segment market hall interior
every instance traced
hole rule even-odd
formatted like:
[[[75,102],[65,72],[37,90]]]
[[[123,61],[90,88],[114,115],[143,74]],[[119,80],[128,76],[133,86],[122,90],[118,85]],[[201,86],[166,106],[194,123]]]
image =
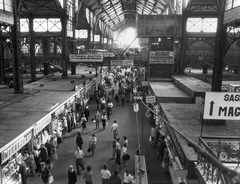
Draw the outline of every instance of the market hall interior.
[[[76,98],[81,98],[84,102],[91,98],[91,92],[99,83],[103,84],[104,75],[111,73],[111,69],[121,65],[123,68],[132,67],[144,75],[134,85],[141,89],[136,93],[138,100],[145,96],[144,91],[149,96],[145,101],[153,99],[158,109],[154,107],[152,116],[159,121],[166,134],[165,142],[169,143],[167,151],[173,161],[168,167],[172,183],[184,181],[190,183],[196,180],[215,183],[219,175],[224,175],[224,182],[234,182],[239,179],[238,174],[235,170],[237,162],[234,154],[240,150],[236,145],[239,140],[238,136],[237,113],[229,112],[225,114],[225,119],[219,115],[215,115],[216,111],[211,108],[220,105],[219,109],[223,109],[227,106],[236,106],[236,103],[212,104],[206,108],[204,101],[209,103],[222,95],[218,92],[233,93],[239,92],[239,23],[240,18],[239,13],[240,5],[238,0],[212,0],[210,4],[206,1],[198,0],[176,0],[172,1],[160,0],[133,1],[129,0],[119,0],[115,2],[108,0],[101,1],[95,0],[65,0],[50,1],[40,0],[36,1],[26,0],[1,0],[0,5],[0,98],[0,121],[1,183],[10,182],[16,172],[11,161],[20,159],[18,152],[28,145],[32,153],[34,141],[46,142],[49,135],[44,128],[49,125],[49,132],[53,132],[59,115],[63,113],[74,104]],[[173,109],[192,109],[187,122],[191,124],[197,123],[196,128],[175,122],[181,122],[180,115],[184,113]],[[202,152],[197,149],[191,140],[193,140],[205,149],[211,148],[206,157],[195,158],[195,152],[202,156]],[[151,130],[147,129],[141,133],[146,135],[141,142],[141,147],[148,138]],[[213,137],[203,137],[205,128],[212,133]],[[140,108],[144,108],[144,115],[150,108],[139,101]],[[189,157],[185,141],[195,149],[190,151]],[[218,162],[213,165],[211,154],[217,156]],[[209,163],[213,169],[206,173],[201,171],[207,169]],[[190,105],[175,106],[174,103],[187,103]],[[131,112],[132,106],[126,102],[130,109],[126,112]],[[199,143],[195,134],[200,133]],[[158,164],[159,170],[161,174],[162,165]],[[220,149],[215,142],[221,142]],[[216,130],[208,127],[216,125]],[[229,169],[229,174],[222,172]],[[183,130],[190,128],[189,133]],[[171,116],[179,116],[176,120]],[[209,109],[208,115],[204,112]],[[147,179],[152,183],[151,177]],[[196,169],[194,173],[189,171]],[[169,176],[160,175],[164,178]],[[151,147],[144,150],[149,151]],[[147,165],[149,171],[151,167]]]

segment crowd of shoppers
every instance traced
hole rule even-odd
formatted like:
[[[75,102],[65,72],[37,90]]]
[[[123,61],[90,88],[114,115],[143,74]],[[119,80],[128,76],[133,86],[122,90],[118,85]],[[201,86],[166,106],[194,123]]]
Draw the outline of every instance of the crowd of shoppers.
[[[56,139],[50,139],[46,144],[42,144],[39,150],[38,163],[41,163],[37,167],[41,176],[43,183],[50,183],[49,179],[51,175],[50,169],[54,167],[57,156],[57,148],[62,142],[62,136],[69,135],[73,129],[77,129],[76,144],[76,149],[73,155],[73,165],[70,165],[66,172],[68,177],[68,184],[75,184],[81,180],[83,182],[87,184],[93,184],[93,175],[92,170],[92,166],[85,163],[85,154],[83,148],[85,138],[84,137],[85,132],[89,130],[88,125],[89,121],[93,122],[96,126],[93,128],[97,130],[101,129],[105,130],[109,123],[112,123],[111,129],[113,140],[111,136],[108,140],[112,141],[112,153],[109,157],[116,165],[117,169],[110,171],[107,164],[104,164],[102,169],[99,172],[102,179],[102,184],[118,184],[134,183],[134,177],[130,174],[128,170],[125,171],[123,176],[119,176],[119,170],[127,166],[127,162],[130,158],[128,151],[128,147],[129,143],[127,137],[123,135],[122,140],[119,136],[119,132],[121,127],[116,120],[111,117],[113,114],[114,106],[122,106],[131,101],[134,74],[130,72],[125,73],[126,78],[118,74],[120,71],[115,71],[114,76],[112,80],[109,80],[110,84],[106,90],[106,85],[99,85],[93,96],[94,96],[96,103],[96,111],[94,112],[90,111],[89,106],[80,102],[76,104],[76,109],[68,112],[62,117],[62,124],[63,132],[56,132]],[[85,144],[89,147],[85,152],[89,152],[90,156],[94,157],[96,153],[95,152],[98,140],[97,136],[93,133],[89,139]],[[82,176],[80,180],[78,175]]]

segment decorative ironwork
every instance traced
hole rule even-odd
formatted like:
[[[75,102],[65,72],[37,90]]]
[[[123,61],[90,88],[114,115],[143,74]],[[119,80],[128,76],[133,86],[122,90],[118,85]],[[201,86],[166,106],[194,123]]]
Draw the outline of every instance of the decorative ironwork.
[[[219,137],[211,138],[205,138],[205,137],[203,138],[207,145],[218,159],[223,163],[234,163],[239,164],[240,162],[240,138],[231,138],[233,139],[225,138],[217,138]]]

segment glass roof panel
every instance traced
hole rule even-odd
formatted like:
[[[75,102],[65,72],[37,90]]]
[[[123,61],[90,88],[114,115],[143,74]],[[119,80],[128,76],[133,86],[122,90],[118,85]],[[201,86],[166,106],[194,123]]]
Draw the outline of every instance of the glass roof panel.
[[[165,6],[167,2],[168,4],[168,0],[83,0],[83,2],[86,6],[92,12],[105,22],[103,23],[106,24],[112,29],[118,29],[124,22],[128,22],[130,21],[134,22],[133,19],[137,19],[137,16],[133,15],[132,12],[136,12],[137,14],[152,15],[161,14],[165,11],[166,7]]]
[[[155,4],[156,1],[154,0],[148,0],[151,4]]]
[[[152,3],[148,1],[146,4],[147,7],[152,8],[153,6],[153,4]]]

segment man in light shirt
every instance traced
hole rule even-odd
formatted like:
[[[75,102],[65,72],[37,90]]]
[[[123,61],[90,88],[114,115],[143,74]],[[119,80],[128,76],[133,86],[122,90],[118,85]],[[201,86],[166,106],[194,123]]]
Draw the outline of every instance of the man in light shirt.
[[[92,153],[92,158],[94,155],[96,146],[97,140],[96,136],[94,135],[96,134],[93,134],[89,141],[89,147]]]
[[[114,124],[113,122],[111,129],[111,133],[112,131],[113,133],[114,138],[116,138],[118,134],[118,125],[116,120],[114,120]]]
[[[104,164],[103,167],[103,169],[101,169],[100,173],[102,177],[102,184],[108,184],[109,182],[110,177],[111,175],[110,170],[109,172],[107,164]]]
[[[84,154],[82,150],[81,150],[77,145],[76,150],[74,154],[74,157],[73,162],[74,160],[76,164],[77,174],[78,176],[80,173],[80,166],[82,171],[83,170],[85,169],[84,163],[84,159],[83,161],[84,157]]]

